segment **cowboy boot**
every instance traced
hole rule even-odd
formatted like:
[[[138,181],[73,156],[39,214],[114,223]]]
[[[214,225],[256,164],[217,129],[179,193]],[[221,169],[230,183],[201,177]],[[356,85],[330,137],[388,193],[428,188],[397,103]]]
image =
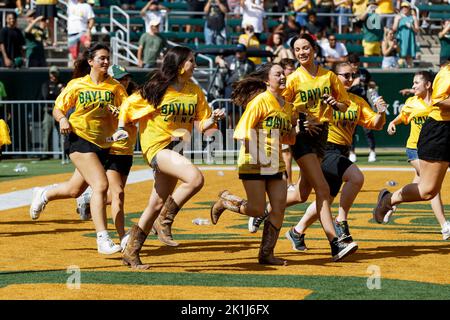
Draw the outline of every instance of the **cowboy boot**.
[[[277,229],[270,221],[266,220],[264,224],[264,228],[263,233],[258,259],[260,264],[275,265],[287,265],[287,261],[274,257],[273,252],[275,246],[279,235],[280,229]]]
[[[139,253],[145,241],[147,236],[143,230],[136,224],[132,226],[128,242],[125,249],[123,253],[123,264],[129,265],[134,269],[140,269],[144,270],[150,267],[148,264],[142,264],[141,259],[140,261]]]
[[[169,195],[158,217],[153,224],[153,228],[155,232],[158,236],[158,239],[165,244],[169,246],[178,246],[179,244],[173,240],[171,229],[174,219],[181,208],[176,204],[171,195]]]
[[[237,196],[233,195],[228,191],[224,190],[219,193],[219,200],[217,201],[211,206],[210,213],[211,220],[214,225],[217,223],[222,213],[227,209],[237,213],[241,213],[240,211],[240,207],[247,204],[247,200],[242,199]]]

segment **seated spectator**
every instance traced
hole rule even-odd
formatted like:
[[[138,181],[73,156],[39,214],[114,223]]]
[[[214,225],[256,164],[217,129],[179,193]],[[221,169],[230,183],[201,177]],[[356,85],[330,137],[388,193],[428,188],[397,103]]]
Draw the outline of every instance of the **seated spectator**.
[[[0,66],[13,68],[14,67],[20,67],[23,63],[24,54],[23,47],[25,44],[25,40],[23,36],[22,32],[17,26],[17,16],[15,12],[8,12],[6,16],[6,26],[0,30],[0,51],[1,55]]]
[[[352,4],[351,0],[334,0],[334,7],[335,13],[339,14],[339,15],[336,19],[336,23],[339,29],[337,30],[342,30],[342,33],[348,33],[349,29],[350,21],[350,17],[345,15],[347,14],[351,14],[352,12],[351,4]]]
[[[71,63],[77,59],[81,51],[81,46],[85,49],[90,47],[91,43],[91,30],[94,26],[94,19],[95,15],[91,6],[83,0],[69,0],[68,7],[67,23],[68,43],[68,47],[71,59]]]
[[[307,22],[305,26],[308,31],[312,34],[316,34],[316,35],[320,32],[325,29],[323,24],[322,23],[318,21],[316,12],[311,10],[312,11],[308,11],[307,18]]]
[[[155,68],[157,65],[157,61],[160,57],[163,50],[166,46],[164,39],[159,36],[160,20],[156,18],[150,22],[150,30],[142,35],[139,40],[139,45],[137,54],[138,62],[139,67],[144,68]]]
[[[443,22],[443,28],[439,33],[438,35],[440,42],[441,47],[440,52],[440,65],[446,64],[450,57],[450,20],[446,20],[448,21]]]
[[[405,59],[408,68],[413,68],[413,60],[415,57],[417,52],[416,35],[419,31],[419,23],[417,18],[415,14],[412,14],[411,5],[405,1],[401,3],[400,14],[396,15],[394,21],[392,29],[397,33],[397,38],[399,43],[400,49],[400,58]]]
[[[35,10],[29,10],[26,15],[28,23],[28,25],[24,31],[25,37],[25,44],[27,64],[28,67],[46,67],[46,60],[44,48],[44,42],[47,38],[45,30],[46,25],[45,16],[37,16],[37,18],[34,18]]]
[[[120,0],[121,5],[119,6],[124,10],[135,10],[136,0]]]
[[[245,45],[246,48],[252,48],[259,49],[260,47],[260,43],[258,37],[256,36],[254,26],[250,24],[248,24],[244,26],[244,34],[239,35],[238,43]],[[258,57],[250,57],[252,58],[248,58],[255,64],[258,65],[262,63],[262,59]]]
[[[397,43],[397,39],[395,38],[395,34],[392,29],[386,27],[385,32],[384,40],[382,42],[382,51],[383,55],[382,68],[386,69],[399,68],[398,61],[398,54],[399,48]]]
[[[208,0],[208,1],[204,9],[206,16],[205,28],[204,32],[205,36],[205,42],[207,46],[212,44],[217,45],[225,44],[226,40],[226,32],[225,15],[228,11],[227,4],[225,0]]]
[[[375,56],[379,56],[382,54],[381,49],[381,42],[383,38],[383,29],[381,24],[381,20],[380,15],[376,13],[377,7],[376,0],[369,0],[367,8],[365,12],[357,18],[363,23],[363,39],[362,43],[365,57]],[[369,64],[368,63],[364,63],[364,67],[368,68]]]
[[[49,34],[48,39],[46,39],[49,45],[55,46],[57,45],[56,40],[54,33],[54,25],[55,17],[57,17],[57,10],[56,6],[59,0],[36,0],[35,5],[36,3],[35,10],[35,17],[44,16],[45,28]]]
[[[253,26],[254,30],[253,31],[259,39],[259,34],[265,31],[264,22],[265,11],[263,1],[261,0],[241,0],[240,4],[242,8],[242,29],[249,25]]]
[[[325,63],[329,68],[333,68],[334,65],[338,63],[347,61],[347,57],[348,53],[346,48],[344,44],[336,40],[336,36],[333,34],[328,35],[328,45],[326,42],[322,47],[322,54],[325,59]]]
[[[165,19],[165,18],[164,14],[160,11],[166,9],[165,7],[159,4],[157,0],[151,0],[141,9],[140,14],[143,19],[144,19],[145,27],[145,32],[149,32],[150,30],[150,21],[157,19],[161,20],[159,32],[162,32]]]
[[[308,11],[312,9],[312,4],[311,0],[294,0],[293,3],[293,8],[296,13],[297,13],[296,18],[296,22],[301,26],[305,26],[307,23],[306,16]]]
[[[281,60],[286,58],[290,59],[294,59],[295,58],[293,53],[291,49],[285,47],[284,35],[281,33],[275,33],[272,40],[273,42],[273,46],[271,47],[267,46],[267,50],[272,52],[273,54],[272,62],[275,63],[280,63]]]

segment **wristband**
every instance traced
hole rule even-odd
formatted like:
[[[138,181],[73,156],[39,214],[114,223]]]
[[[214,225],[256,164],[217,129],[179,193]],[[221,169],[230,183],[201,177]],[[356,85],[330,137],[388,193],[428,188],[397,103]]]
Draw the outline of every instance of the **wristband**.
[[[67,121],[67,117],[65,116],[61,117],[58,121],[58,124],[62,119],[66,119]]]
[[[125,127],[121,126],[120,125],[117,129],[117,131],[121,130],[125,130]]]

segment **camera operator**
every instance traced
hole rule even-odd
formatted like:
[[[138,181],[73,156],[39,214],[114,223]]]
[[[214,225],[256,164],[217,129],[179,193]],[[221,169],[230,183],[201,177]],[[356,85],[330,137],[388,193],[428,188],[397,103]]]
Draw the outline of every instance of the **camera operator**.
[[[204,29],[205,39],[205,45],[221,45],[226,43],[226,32],[225,15],[229,10],[227,4],[225,0],[209,0],[205,6],[204,11],[206,14],[205,31]]]

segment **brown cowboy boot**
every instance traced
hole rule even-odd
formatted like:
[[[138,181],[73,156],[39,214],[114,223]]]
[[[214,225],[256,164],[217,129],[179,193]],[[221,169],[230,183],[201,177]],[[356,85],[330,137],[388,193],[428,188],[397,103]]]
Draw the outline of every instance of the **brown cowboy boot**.
[[[132,226],[128,242],[125,249],[123,253],[123,265],[130,265],[134,269],[140,269],[144,270],[150,267],[148,264],[142,264],[141,259],[140,261],[139,253],[145,241],[147,236],[143,230],[136,224]]]
[[[260,264],[275,265],[287,265],[287,261],[274,257],[273,252],[275,246],[279,235],[280,229],[277,229],[270,221],[266,220],[264,224],[264,228],[263,233],[258,259]]]
[[[173,240],[171,229],[174,219],[181,208],[176,204],[171,195],[169,195],[158,217],[153,224],[153,228],[157,235],[159,240],[165,244],[169,246],[178,246],[179,244]]]
[[[239,208],[243,205],[246,205],[247,201],[237,196],[233,195],[228,191],[224,190],[219,193],[219,200],[217,201],[211,206],[210,213],[211,220],[214,225],[217,223],[222,213],[227,209],[237,213],[241,213]]]

